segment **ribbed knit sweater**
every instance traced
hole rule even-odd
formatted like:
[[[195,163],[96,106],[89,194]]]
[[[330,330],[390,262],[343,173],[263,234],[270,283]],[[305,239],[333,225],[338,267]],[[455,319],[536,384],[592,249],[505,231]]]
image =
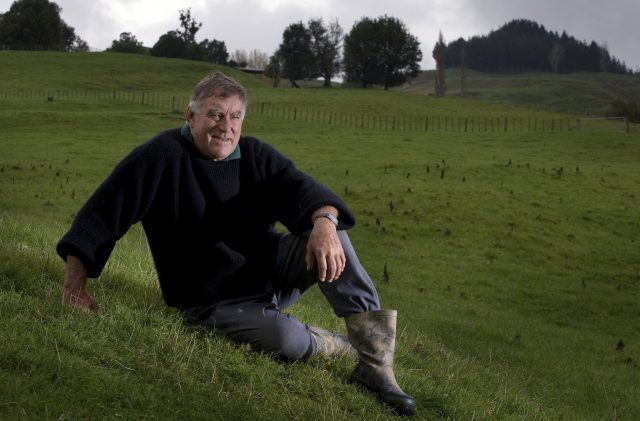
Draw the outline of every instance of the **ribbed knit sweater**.
[[[64,260],[69,254],[79,257],[87,267],[89,278],[100,275],[116,243],[134,223],[141,220],[154,261],[164,300],[170,306],[181,308],[210,304],[221,298],[269,291],[278,235],[273,225],[277,221],[283,223],[291,232],[299,234],[311,229],[311,214],[321,206],[330,205],[339,209],[340,229],[349,229],[355,222],[354,217],[342,200],[327,188],[296,168],[291,161],[270,146],[252,137],[242,137],[239,142],[241,158],[228,161],[213,161],[200,154],[193,144],[180,135],[180,129],[172,129],[161,133],[126,156],[80,210],[70,229],[57,244],[57,252]]]

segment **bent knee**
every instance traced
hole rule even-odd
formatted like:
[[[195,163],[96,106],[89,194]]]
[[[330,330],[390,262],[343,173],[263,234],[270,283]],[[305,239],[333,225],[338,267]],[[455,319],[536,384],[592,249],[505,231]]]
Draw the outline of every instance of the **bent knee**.
[[[296,328],[292,329],[290,325],[278,324],[277,328],[271,334],[271,353],[274,357],[288,361],[292,361],[303,360],[310,357],[313,353],[313,349],[311,336],[304,325]]]

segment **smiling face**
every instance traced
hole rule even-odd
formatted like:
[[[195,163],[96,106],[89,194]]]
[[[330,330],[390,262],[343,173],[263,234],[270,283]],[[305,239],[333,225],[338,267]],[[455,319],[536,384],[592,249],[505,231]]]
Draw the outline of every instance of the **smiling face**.
[[[192,105],[187,109],[186,118],[196,147],[205,157],[218,160],[226,158],[233,152],[239,143],[244,115],[244,104],[241,98],[236,95],[226,97],[211,96],[202,100],[199,105]]]

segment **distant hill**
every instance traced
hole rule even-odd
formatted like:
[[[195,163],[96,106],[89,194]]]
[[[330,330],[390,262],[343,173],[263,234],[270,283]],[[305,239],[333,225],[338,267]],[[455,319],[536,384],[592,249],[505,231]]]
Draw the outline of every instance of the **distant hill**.
[[[593,41],[589,43],[580,41],[563,31],[562,34],[546,30],[544,26],[530,20],[518,19],[510,22],[484,36],[475,36],[467,40],[461,38],[449,43],[446,50],[446,67],[460,67],[463,62],[467,68],[484,72],[514,73],[535,71],[560,73],[577,72],[606,72],[622,74],[631,74],[632,72],[625,63],[610,55],[606,46],[602,46]]]
[[[11,89],[62,89],[67,88],[116,89],[137,89],[186,92],[190,92],[195,83],[207,73],[216,70],[224,71],[238,79],[247,87],[261,87],[266,85],[253,76],[231,68],[201,61],[194,61],[179,59],[167,59],[135,54],[107,52],[76,52],[72,53],[41,51],[0,51],[0,90]]]
[[[557,74],[540,72],[511,74],[483,73],[467,69],[464,95],[460,88],[460,68],[451,68],[446,70],[446,96],[462,96],[497,103],[508,104],[573,113],[581,115],[603,116],[614,100],[636,101],[640,96],[640,75],[624,75],[608,73],[595,73],[585,72],[566,74]],[[424,71],[415,78],[393,90],[430,95],[434,93],[435,71]]]

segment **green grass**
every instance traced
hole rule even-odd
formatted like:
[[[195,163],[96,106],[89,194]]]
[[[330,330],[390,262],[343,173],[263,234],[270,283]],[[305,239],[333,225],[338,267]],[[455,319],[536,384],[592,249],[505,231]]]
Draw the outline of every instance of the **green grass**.
[[[521,132],[445,133],[372,130],[295,122],[256,113],[249,116],[244,131],[265,139],[292,158],[297,165],[340,193],[357,215],[358,223],[350,234],[361,259],[378,286],[384,307],[399,309],[396,369],[398,380],[418,401],[417,419],[635,419],[640,411],[640,260],[637,250],[640,232],[640,134],[580,132],[538,133]],[[0,419],[394,419],[388,410],[347,381],[354,359],[313,358],[308,363],[282,364],[205,329],[184,325],[179,314],[163,305],[142,229],[136,225],[119,243],[103,275],[88,287],[102,305],[102,316],[81,314],[59,305],[63,266],[54,249],[57,239],[67,230],[73,215],[110,170],[132,148],[160,130],[181,124],[178,114],[127,102],[72,98],[50,102],[34,99],[0,99],[0,316]],[[122,88],[129,86],[187,96],[191,83],[208,70],[198,63],[100,54],[23,53],[15,56],[16,85],[28,87],[37,78],[41,86]],[[534,111],[462,99],[430,100],[421,95],[344,89],[273,89],[247,75],[239,75],[248,86],[250,101],[270,101],[281,106],[310,106],[344,111],[415,115],[527,116]],[[304,321],[345,332],[316,288],[291,310]],[[70,66],[89,72],[98,65],[96,78],[66,80]],[[39,54],[49,65],[51,80],[33,75]],[[380,282],[386,264],[390,282]],[[136,74],[146,68],[147,85]],[[0,89],[12,86],[5,76]],[[108,79],[117,69],[122,76]]]
[[[534,108],[570,112],[580,115],[603,116],[613,100],[636,101],[640,94],[640,75],[620,75],[605,73],[580,73],[562,74],[540,73],[504,74],[490,74],[467,70],[466,74],[465,97],[473,98],[500,104],[526,106]],[[396,89],[396,91],[418,93],[424,95],[433,95],[435,71],[425,71],[408,83]],[[460,68],[446,70],[446,92],[448,96],[460,96]]]

